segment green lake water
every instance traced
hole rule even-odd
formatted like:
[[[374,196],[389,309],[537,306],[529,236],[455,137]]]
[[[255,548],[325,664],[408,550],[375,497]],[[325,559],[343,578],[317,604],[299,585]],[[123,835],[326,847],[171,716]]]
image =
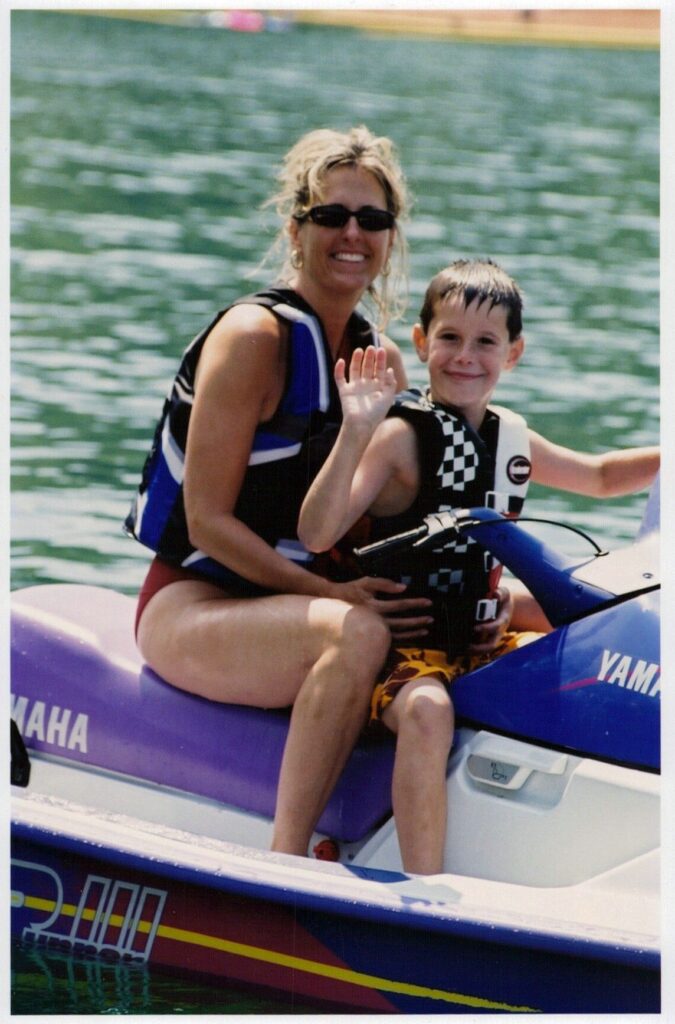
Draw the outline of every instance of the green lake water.
[[[11,587],[47,582],[89,583],[133,593],[143,576],[149,555],[120,531],[161,404],[183,347],[226,303],[268,279],[257,267],[276,229],[273,214],[259,207],[273,188],[274,170],[291,142],[309,128],[362,123],[395,139],[416,201],[407,233],[411,251],[410,306],[404,319],[390,326],[414,382],[425,379],[408,340],[426,282],[446,262],[460,256],[494,256],[517,278],[525,293],[526,356],[495,397],[526,415],[531,426],[555,441],[591,451],[657,442],[659,433],[659,55],[649,51],[485,45],[368,36],[346,30],[304,28],[249,34],[40,11],[14,11],[11,17],[11,321]],[[280,1013],[296,1009],[162,974],[136,974],[119,982],[77,962],[47,962],[18,951],[12,981],[15,1013]],[[573,522],[612,548],[633,535],[640,520],[644,495],[602,503],[534,488],[528,510]]]

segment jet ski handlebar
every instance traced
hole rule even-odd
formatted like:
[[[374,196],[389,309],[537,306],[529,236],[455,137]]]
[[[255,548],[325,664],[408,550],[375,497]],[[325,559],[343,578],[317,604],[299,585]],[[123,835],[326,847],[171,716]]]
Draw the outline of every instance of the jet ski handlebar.
[[[607,555],[590,537],[574,527],[544,519],[510,519],[489,508],[481,507],[469,509],[455,509],[434,513],[426,517],[416,528],[356,549],[354,553],[363,571],[386,576],[387,564],[396,565],[396,555],[405,551],[407,555],[431,549],[438,552],[439,566],[443,559],[443,547],[460,536],[468,536],[488,550],[529,588],[553,625],[560,625],[585,615],[599,607],[625,599],[628,595],[628,590],[616,585],[612,578],[607,586],[597,571],[589,572],[589,566],[595,566],[600,558]],[[592,545],[593,553],[585,558],[573,557],[561,553],[523,528],[521,524],[527,521],[545,523],[573,530]]]

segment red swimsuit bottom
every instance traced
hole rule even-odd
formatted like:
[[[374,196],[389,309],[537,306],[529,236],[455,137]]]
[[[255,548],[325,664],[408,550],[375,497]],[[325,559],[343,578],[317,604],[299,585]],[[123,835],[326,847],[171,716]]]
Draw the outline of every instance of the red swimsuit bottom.
[[[163,588],[174,582],[185,580],[197,580],[203,582],[208,582],[203,575],[172,565],[156,556],[151,563],[138,597],[135,621],[135,635],[137,635],[139,623],[143,612],[150,599]]]

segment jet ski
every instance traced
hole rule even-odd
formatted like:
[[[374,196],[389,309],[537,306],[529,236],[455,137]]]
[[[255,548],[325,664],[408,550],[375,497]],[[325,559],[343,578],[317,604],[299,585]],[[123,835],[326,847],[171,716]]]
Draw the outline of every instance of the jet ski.
[[[391,806],[394,737],[365,737],[357,744],[317,825],[307,859],[269,852],[277,780],[289,713],[217,704],[172,687],[144,664],[133,639],[134,599],[106,588],[63,583],[25,588],[11,594],[12,813],[11,817],[12,935],[24,943],[109,962],[210,975],[220,984],[251,985],[342,1013],[647,1013],[660,1009],[660,748],[659,523],[648,520],[633,543],[609,552],[592,543],[580,555],[542,535],[542,524],[507,519],[483,507],[428,516],[418,529],[358,552],[365,559],[442,544],[459,534],[483,545],[538,597],[553,630],[453,683],[458,728],[447,771],[449,817],[444,871],[424,877],[403,872]]]

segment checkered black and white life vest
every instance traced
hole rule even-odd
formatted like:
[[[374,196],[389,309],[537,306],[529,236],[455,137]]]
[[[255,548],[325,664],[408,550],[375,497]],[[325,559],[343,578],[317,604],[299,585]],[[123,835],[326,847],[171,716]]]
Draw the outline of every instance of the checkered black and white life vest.
[[[434,512],[457,508],[488,506],[511,518],[519,515],[525,499],[531,470],[528,430],[524,418],[502,407],[489,406],[478,433],[471,427],[460,412],[434,402],[424,392],[413,388],[400,394],[389,414],[405,418],[416,431],[420,464],[420,492],[410,508],[400,515],[372,520],[372,541],[418,527],[424,517]],[[470,538],[450,541],[434,551],[396,555],[396,561],[378,567],[377,574],[406,581],[410,597],[421,593],[434,599],[435,627],[423,645],[447,650],[451,656],[460,653],[467,645],[475,621],[494,617],[496,606],[490,595],[499,582],[502,566],[492,555]]]
[[[258,304],[267,308],[288,327],[286,384],[276,413],[256,429],[246,471],[234,514],[282,555],[308,568],[314,557],[297,538],[299,510],[306,491],[334,443],[342,416],[339,396],[333,378],[333,361],[320,321],[309,305],[290,288],[274,287],[237,300],[235,304]],[[187,348],[168,393],[143,470],[141,482],[124,525],[127,532],[170,563],[198,572],[238,593],[254,595],[264,591],[190,544],[183,497],[184,462],[197,366],[205,340],[227,310],[223,309]],[[352,346],[380,345],[376,331],[365,318],[354,312],[347,328]],[[228,451],[222,451],[222,459],[227,461]]]

